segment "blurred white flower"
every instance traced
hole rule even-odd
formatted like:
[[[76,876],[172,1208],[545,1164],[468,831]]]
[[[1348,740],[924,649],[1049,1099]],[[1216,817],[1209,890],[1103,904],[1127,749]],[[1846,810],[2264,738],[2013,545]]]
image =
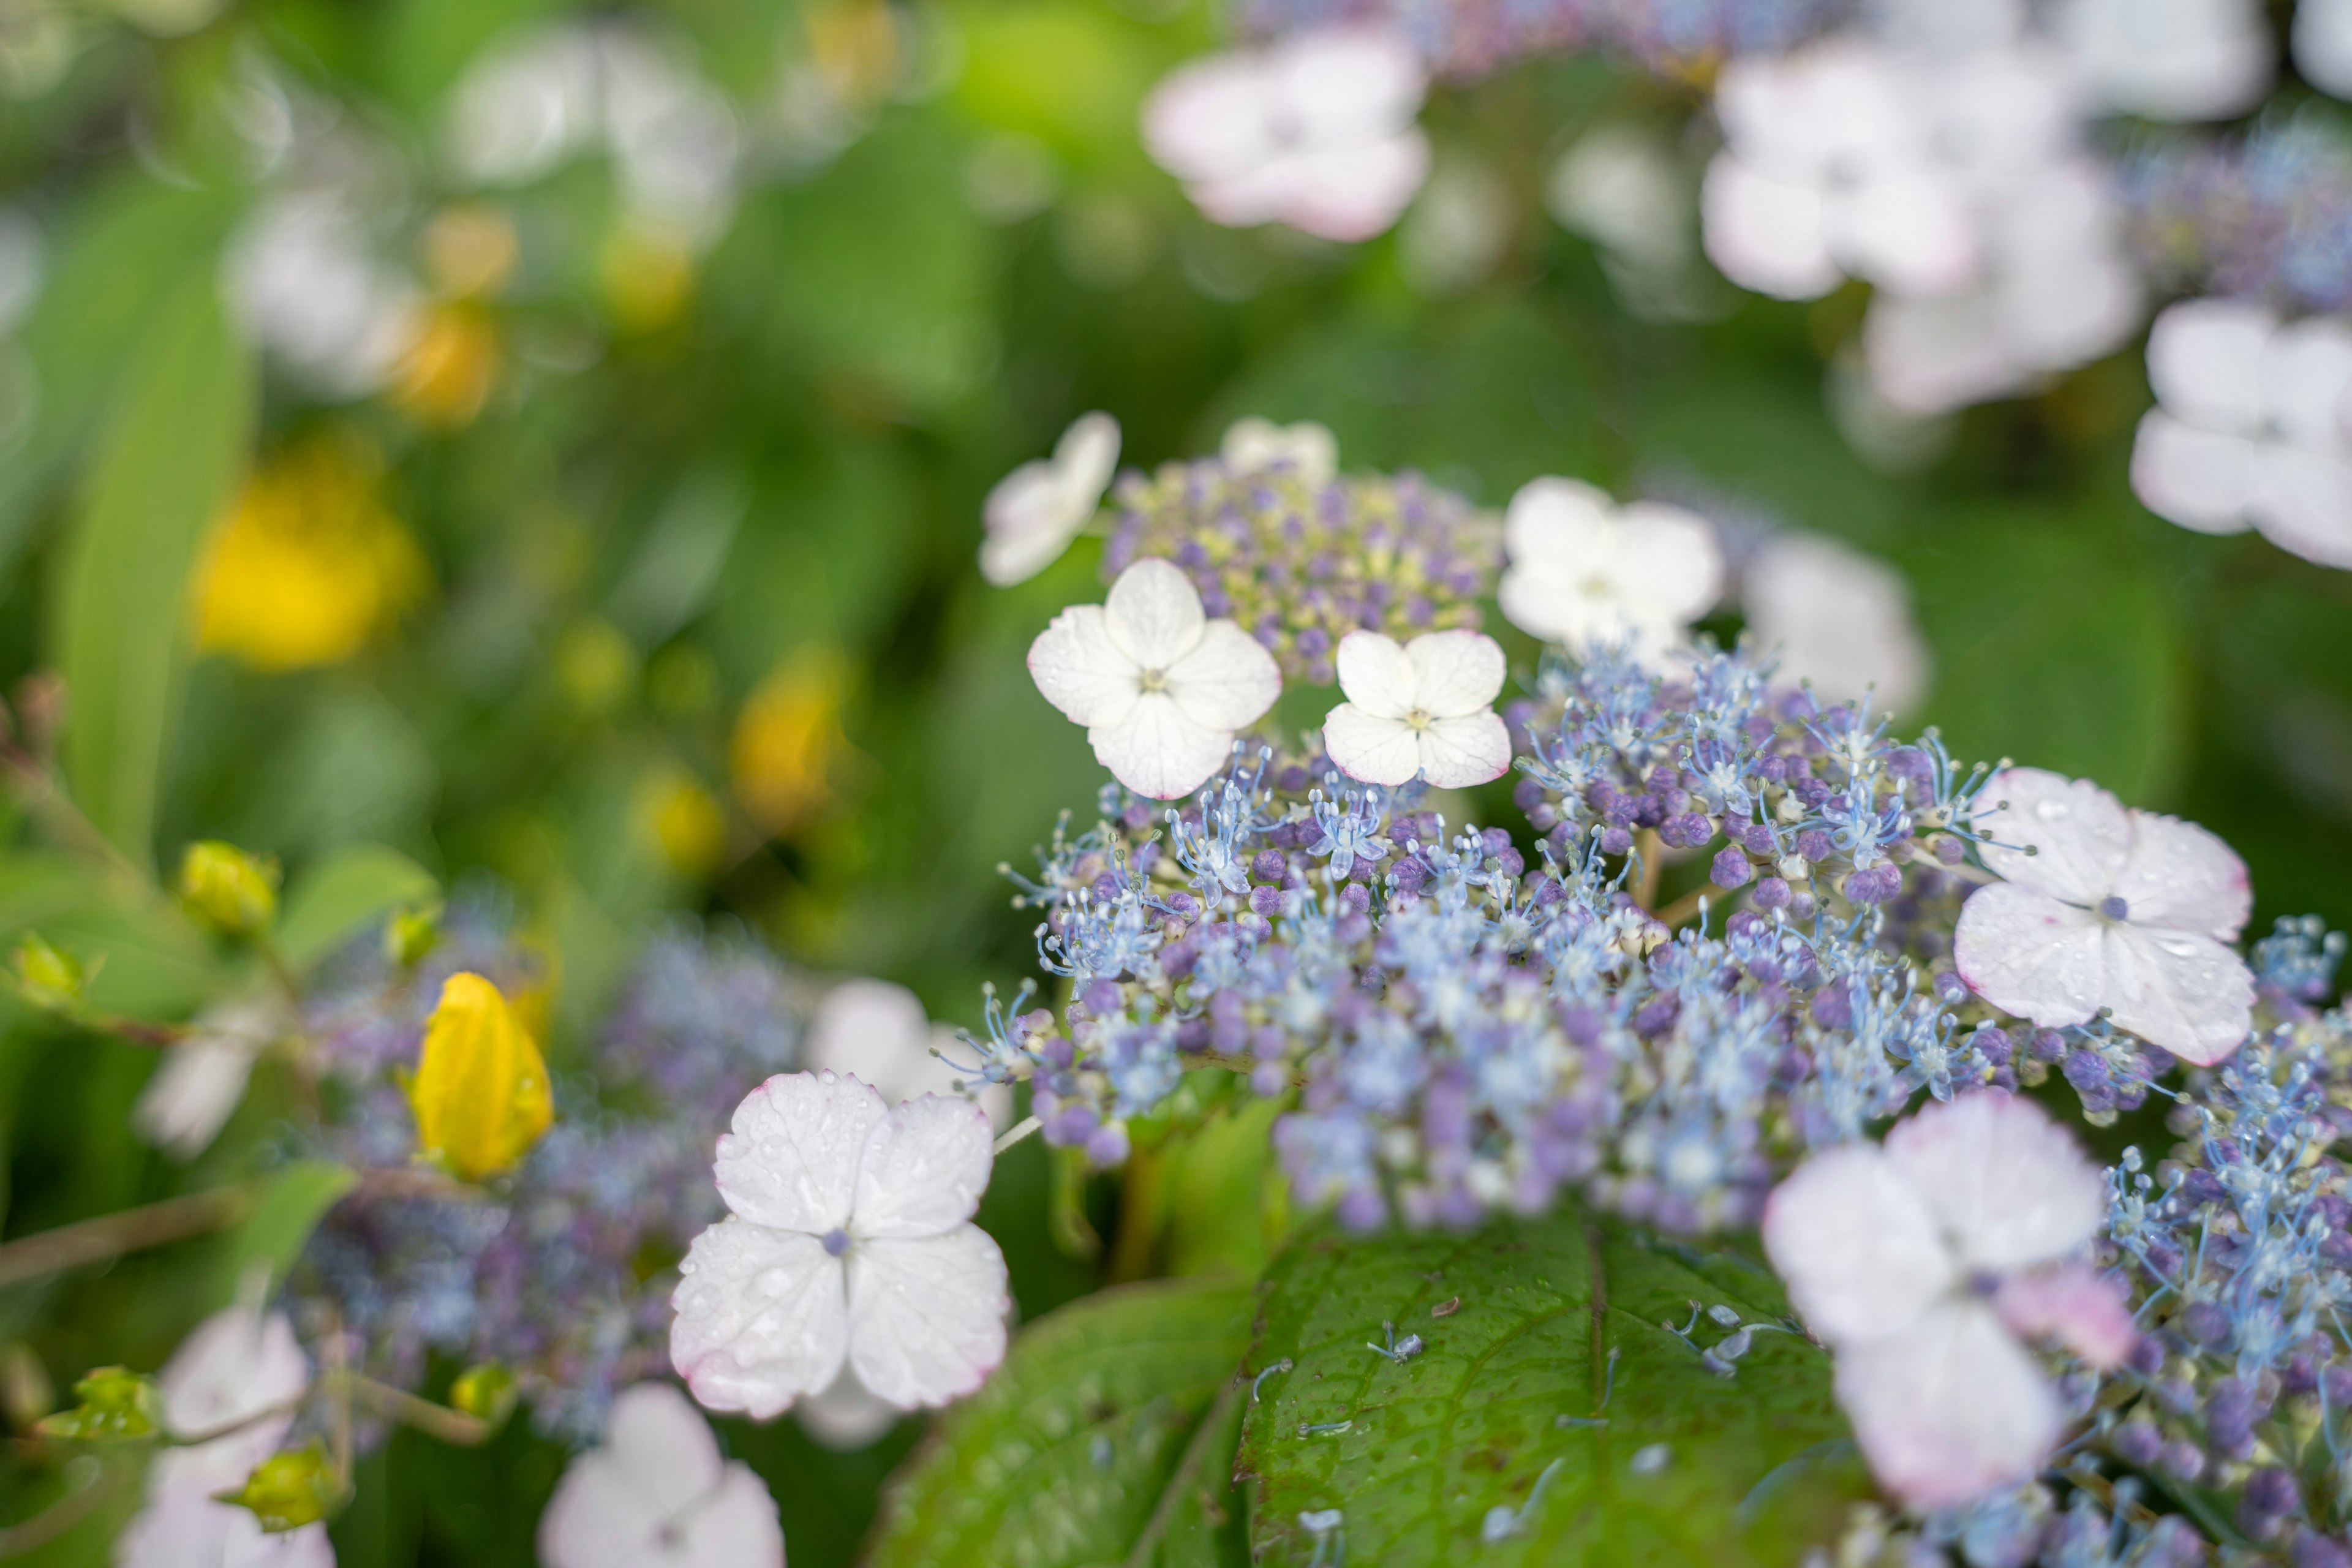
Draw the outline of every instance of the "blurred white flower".
[[[982,576],[994,586],[1009,586],[1029,579],[1058,559],[1094,516],[1115,471],[1121,441],[1120,427],[1111,416],[1098,411],[1081,416],[1061,437],[1051,458],[1023,463],[992,488],[983,505],[985,533],[979,556]]]
[[[249,334],[320,392],[343,399],[365,396],[382,386],[419,331],[420,294],[411,283],[375,258],[365,220],[330,193],[283,195],[262,205],[227,248],[227,290]]]
[[[1286,468],[1309,487],[1319,488],[1329,483],[1338,472],[1337,439],[1327,426],[1310,420],[1283,426],[1258,416],[1247,416],[1234,423],[1223,435],[1219,455],[1228,469],[1239,474]]]
[[[1430,143],[1414,121],[1426,90],[1426,76],[1416,54],[1400,36],[1382,30],[1345,27],[1301,33],[1266,48],[1233,50],[1189,63],[1161,80],[1142,107],[1142,137],[1154,160],[1185,184],[1192,202],[1213,222],[1244,227],[1274,221],[1330,240],[1367,240],[1391,226],[1429,174]]]
[[[1339,681],[1347,700],[1332,710],[1324,723],[1323,741],[1332,762],[1353,780],[1393,787],[1421,777],[1435,788],[1465,788],[1500,777],[1509,769],[1511,751],[1507,728],[1492,708],[1507,674],[1505,655],[1494,639],[1475,631],[1451,630],[1423,634],[1403,646],[1379,633],[1357,629],[1340,639],[1336,660]]]
[[[572,1459],[541,1516],[538,1531],[539,1556],[547,1568],[784,1568],[785,1548],[775,1502],[758,1476],[741,1461],[725,1461],[704,1417],[676,1388],[667,1383],[642,1383],[615,1396],[604,1444]]]
[[[800,1061],[804,1068],[852,1075],[875,1088],[890,1106],[929,1093],[951,1097],[967,1076],[941,1057],[972,1059],[971,1049],[961,1047],[953,1028],[929,1021],[919,998],[908,988],[878,980],[859,978],[844,981],[828,991],[814,1014]],[[976,1097],[996,1131],[1010,1125],[1012,1104],[1010,1086],[992,1083]]]
[[[2256,528],[2279,546],[2321,564],[2352,569],[2352,324],[2339,318],[2311,318],[2286,324],[2263,305],[2202,299],[2174,305],[2159,315],[2147,343],[2147,374],[2159,401],[2140,424],[2130,468],[2135,490],[2151,510],[2181,526],[2215,534]]]
[[[1979,888],[1965,902],[1954,935],[1954,962],[1963,982],[1994,1005],[2045,1027],[2084,1024],[2106,1009],[2116,1025],[2189,1062],[2207,1067],[2234,1054],[2252,1026],[2252,975],[2232,947],[2251,910],[2251,893],[2245,864],[2220,838],[2197,825],[2126,807],[2098,785],[2036,769],[2011,767],[1987,782],[1975,820],[1985,866],[2004,880]]]
[[[2105,1183],[2067,1134],[2029,1101],[1992,1089],[1931,1105],[1891,1131],[1883,1146],[1853,1142],[1811,1155],[1768,1199],[1761,1227],[1766,1248],[1806,1327],[1834,1353],[1834,1390],[1874,1473],[1897,1497],[1924,1509],[1962,1504],[2028,1478],[2055,1445],[2063,1412],[2048,1375],[2019,1340],[2054,1337],[2099,1367],[2119,1363],[2137,1338],[2127,1308],[2083,1256],[2105,1215]]]
[[[266,1533],[249,1509],[214,1500],[214,1493],[241,1489],[254,1468],[276,1451],[295,1425],[294,1403],[309,1385],[309,1368],[286,1315],[236,1305],[215,1313],[188,1336],[158,1375],[165,1426],[179,1439],[219,1432],[210,1440],[161,1448],[149,1464],[145,1506],[117,1543],[115,1560],[121,1568],[332,1568],[336,1557],[322,1522],[279,1534]]]
[[[194,1021],[188,1035],[168,1049],[132,1108],[132,1124],[141,1138],[181,1161],[192,1160],[207,1149],[241,1100],[256,1058],[287,1031],[288,1021],[281,1007],[267,996],[229,1001],[208,1007]]]
[[[872,1087],[829,1071],[777,1075],[745,1098],[718,1146],[717,1185],[731,1215],[698,1236],[681,1266],[671,1342],[672,1362],[704,1406],[765,1418],[832,1385],[846,1365],[876,1396],[902,1408],[941,1405],[972,1391],[1003,1358],[1008,1275],[997,1244],[970,1221],[990,1177],[993,1145],[986,1115],[969,1101],[928,1096],[889,1109]]]
[[[1723,558],[1713,531],[1703,520],[1680,508],[1650,500],[1619,506],[1602,491],[1579,481],[1544,477],[1529,482],[1514,496],[1506,515],[1507,567],[1499,585],[1499,603],[1507,619],[1529,634],[1575,649],[1599,642],[1627,643],[1638,657],[1654,658],[1683,643],[1689,626],[1716,604],[1723,587]]]
[[[1631,313],[1646,320],[1695,320],[1714,312],[1727,294],[1698,263],[1697,182],[1672,140],[1662,131],[1629,122],[1604,124],[1578,140],[1556,161],[1546,181],[1545,204],[1554,221],[1592,241],[1613,289]]]
[[[2062,0],[2048,16],[2052,32],[2082,73],[2092,94],[2117,110],[2164,121],[2204,121],[2234,118],[2259,103],[2272,84],[2276,45],[2257,0]]]
[[[2296,0],[2290,45],[2296,69],[2312,86],[2338,98],[2352,99],[2352,0]]]
[[[813,1441],[835,1452],[852,1452],[870,1447],[901,1421],[908,1413],[877,1397],[858,1380],[855,1372],[845,1365],[837,1379],[824,1389],[794,1404],[793,1417]]]
[[[1280,675],[1272,655],[1228,618],[1206,619],[1198,592],[1181,570],[1164,560],[1146,559],[1122,572],[1102,605],[1076,605],[1063,610],[1032,645],[1027,665],[1041,693],[1072,721],[1085,726],[1097,758],[1128,788],[1157,799],[1189,795],[1225,763],[1236,732],[1263,716],[1280,694]]]
[[[1460,153],[1450,153],[1438,163],[1398,229],[1395,252],[1399,271],[1410,287],[1427,297],[1439,298],[1459,293],[1483,281],[1499,263],[1509,244],[1517,215],[1516,199],[1498,174],[1485,163]]]
[[[0,337],[8,334],[27,315],[39,296],[46,276],[45,247],[40,228],[29,216],[15,209],[0,208]]]
[[[1769,537],[1741,572],[1740,595],[1749,635],[1759,647],[1777,658],[1781,679],[1806,681],[1827,702],[1845,702],[1872,692],[1879,709],[1905,710],[1926,691],[1930,667],[1928,650],[1913,617],[1910,587],[1896,568],[1824,536],[1791,531]]]

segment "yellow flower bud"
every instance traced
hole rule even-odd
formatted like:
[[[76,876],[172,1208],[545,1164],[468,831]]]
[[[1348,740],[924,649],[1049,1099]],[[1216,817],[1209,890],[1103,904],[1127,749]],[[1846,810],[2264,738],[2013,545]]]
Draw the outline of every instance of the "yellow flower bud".
[[[279,868],[274,858],[256,857],[223,841],[200,841],[187,846],[178,879],[178,892],[184,908],[197,921],[227,937],[251,937],[266,931],[275,921]]]
[[[58,949],[36,932],[26,933],[12,956],[11,965],[18,994],[30,1004],[51,1011],[70,1012],[78,1008],[86,998],[89,975],[83,964],[72,955]]]
[[[444,1163],[466,1180],[479,1181],[512,1167],[546,1131],[552,1120],[551,1090],[545,1063],[523,1022],[493,984],[478,974],[459,972],[446,982],[437,1005],[426,1026],[419,1068],[407,1086],[424,1157]]]
[[[255,1468],[241,1488],[215,1494],[215,1500],[246,1508],[254,1513],[264,1532],[283,1533],[325,1520],[341,1508],[347,1492],[321,1439],[314,1437],[308,1446],[273,1455]]]

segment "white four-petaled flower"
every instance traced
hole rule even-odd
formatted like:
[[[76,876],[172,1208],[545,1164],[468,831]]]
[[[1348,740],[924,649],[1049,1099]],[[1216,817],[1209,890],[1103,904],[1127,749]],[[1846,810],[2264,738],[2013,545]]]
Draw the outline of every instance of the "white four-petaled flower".
[[[541,1517],[538,1535],[540,1558],[550,1568],[782,1568],[786,1555],[776,1505],[760,1478],[740,1461],[725,1461],[705,1419],[683,1395],[668,1384],[645,1382],[615,1396],[604,1444],[572,1461]]]
[[[1340,26],[1300,34],[1266,48],[1233,50],[1184,65],[1156,87],[1141,111],[1144,142],[1155,161],[1185,183],[1188,194],[1204,215],[1219,224],[1244,227],[1276,221],[1339,242],[1368,239],[1391,227],[1424,180],[1430,166],[1429,141],[1414,121],[1426,89],[1425,72],[1410,45],[1392,31]]]
[[[2049,1378],[2020,1341],[2054,1338],[2099,1367],[2119,1363],[2137,1337],[2120,1297],[2081,1255],[2105,1215],[2105,1184],[2066,1133],[2029,1102],[1992,1089],[1931,1105],[1890,1131],[1883,1146],[1853,1142],[1813,1154],[1769,1196],[1762,1224],[1764,1244],[1808,1329],[1835,1354],[1834,1392],[1875,1475],[1895,1494],[1923,1508],[1960,1504],[2029,1477],[2055,1444],[2063,1413]]]
[[[2211,1065],[2234,1053],[2250,1029],[2253,984],[2248,967],[2231,948],[2251,910],[2246,866],[2219,837],[2192,823],[2129,808],[2097,785],[2036,769],[2008,769],[1986,783],[1975,825],[1991,839],[1981,848],[1985,864],[2005,880],[1979,889],[1964,904],[1954,936],[1954,959],[1962,980],[1996,1006],[2046,1027],[2083,1024],[2106,1008],[2116,1025],[2194,1064]]]
[[[1097,758],[1126,786],[1143,795],[1169,799],[1186,795],[1211,777],[1227,759],[1235,732],[1262,717],[1280,693],[1280,675],[1272,655],[1229,619],[1207,619],[1198,592],[1181,570],[1164,560],[1146,559],[1129,567],[1114,584],[1104,605],[1066,607],[1034,642],[1027,665],[1040,691],[1071,721],[1085,726]]]
[[[1331,761],[1348,776],[1365,783],[1395,787],[1420,777],[1437,788],[1460,788],[1492,781],[1509,770],[1511,751],[1507,728],[1491,706],[1504,682],[1507,660],[1493,638],[1466,629],[1427,633],[1403,645],[1373,631],[1349,632],[1337,648],[1337,673],[1346,700],[1328,713],[1322,735]]]
[[[1337,441],[1329,428],[1318,423],[1307,420],[1284,426],[1256,416],[1237,420],[1223,433],[1219,455],[1228,468],[1237,474],[1283,469],[1294,474],[1310,487],[1321,488],[1336,476],[1338,465]]]
[[[731,1215],[699,1235],[681,1266],[671,1342],[672,1362],[704,1406],[768,1417],[832,1384],[846,1365],[874,1395],[902,1408],[940,1405],[975,1389],[1004,1355],[1007,1274],[1000,1248],[970,1220],[990,1177],[993,1143],[986,1115],[970,1101],[927,1096],[887,1109],[879,1092],[855,1079],[829,1072],[776,1075],[744,1099],[717,1149],[716,1183]]]
[[[1097,411],[1082,416],[1060,437],[1052,458],[1026,462],[997,483],[985,500],[983,514],[986,534],[979,553],[984,580],[1001,588],[1026,581],[1058,559],[1095,514],[1115,470],[1121,443],[1121,430],[1112,416]]]
[[[1723,584],[1723,561],[1714,531],[1703,520],[1677,507],[1646,500],[1618,506],[1602,491],[1579,481],[1544,477],[1529,482],[1514,496],[1505,518],[1508,565],[1499,584],[1499,602],[1507,619],[1532,635],[1578,649],[1600,642],[1625,644],[1639,657],[1654,658],[1683,642],[1689,625],[1716,603]]]

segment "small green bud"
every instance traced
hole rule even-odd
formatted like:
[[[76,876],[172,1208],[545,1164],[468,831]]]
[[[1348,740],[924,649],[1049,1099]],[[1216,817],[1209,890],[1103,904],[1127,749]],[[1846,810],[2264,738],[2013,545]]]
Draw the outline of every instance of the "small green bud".
[[[279,869],[274,857],[256,857],[222,841],[199,841],[187,847],[178,878],[178,894],[192,918],[220,934],[234,938],[247,938],[265,933],[276,919]]]
[[[468,1368],[457,1378],[450,1391],[450,1404],[457,1409],[494,1427],[501,1426],[517,1404],[516,1380],[511,1371],[502,1363],[492,1362]]]
[[[57,948],[37,933],[26,932],[11,957],[11,968],[20,994],[34,1005],[53,1011],[71,1012],[80,1007],[86,997],[89,976],[84,965],[72,955]]]
[[[441,910],[438,905],[421,909],[395,910],[387,921],[384,936],[386,960],[401,969],[413,968],[436,946],[441,937]]]
[[[43,1418],[35,1429],[45,1437],[100,1444],[138,1442],[155,1436],[162,1424],[161,1397],[152,1380],[120,1366],[96,1368],[74,1385],[78,1406]]]
[[[334,1468],[323,1440],[314,1437],[306,1447],[272,1455],[253,1470],[241,1489],[213,1494],[215,1500],[248,1509],[256,1517],[265,1533],[284,1533],[326,1519],[340,1509],[346,1498],[346,1487]]]

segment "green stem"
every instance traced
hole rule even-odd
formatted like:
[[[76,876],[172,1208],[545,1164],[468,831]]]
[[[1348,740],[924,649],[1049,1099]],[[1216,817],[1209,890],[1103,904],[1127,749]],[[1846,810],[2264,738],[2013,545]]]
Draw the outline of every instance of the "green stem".
[[[247,1184],[185,1195],[64,1226],[0,1245],[0,1289],[89,1264],[107,1261],[133,1251],[216,1232],[235,1225],[251,1212],[258,1195],[254,1184]]]

